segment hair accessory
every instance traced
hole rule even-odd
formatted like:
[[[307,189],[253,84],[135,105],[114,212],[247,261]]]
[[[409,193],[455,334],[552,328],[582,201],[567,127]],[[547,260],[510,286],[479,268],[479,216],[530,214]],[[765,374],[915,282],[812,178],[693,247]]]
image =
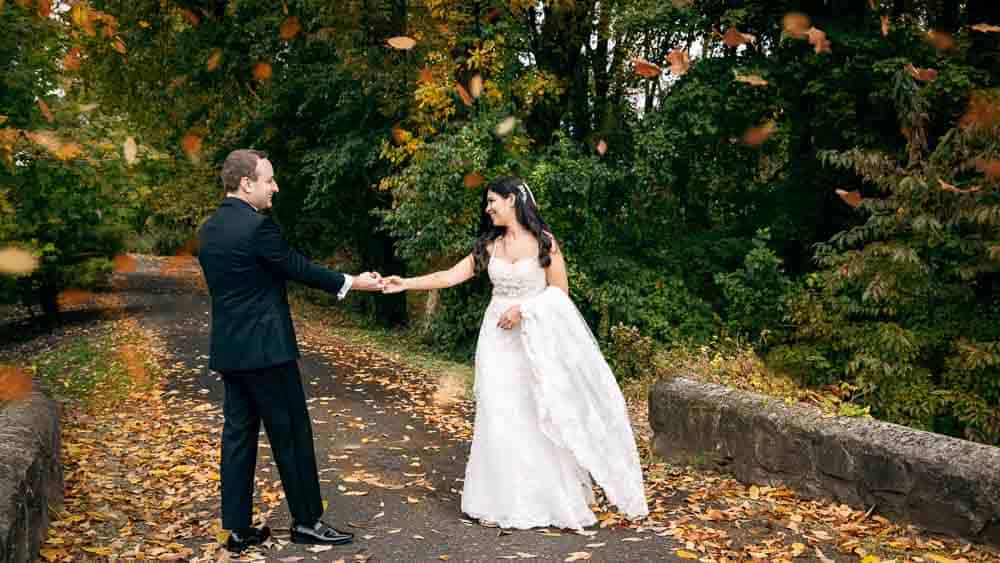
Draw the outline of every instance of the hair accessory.
[[[526,182],[522,181],[522,185],[518,186],[522,201],[526,202],[529,196],[532,202],[537,208],[537,203],[532,192]]]

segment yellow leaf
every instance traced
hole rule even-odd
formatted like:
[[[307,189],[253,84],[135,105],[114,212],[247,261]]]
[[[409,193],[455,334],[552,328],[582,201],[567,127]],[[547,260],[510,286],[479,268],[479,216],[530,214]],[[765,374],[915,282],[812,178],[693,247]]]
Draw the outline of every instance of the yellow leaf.
[[[675,550],[675,554],[679,557],[683,559],[698,560],[699,558],[698,554],[688,551],[680,549]]]
[[[109,547],[82,547],[83,551],[97,555],[104,556],[109,556],[113,555],[113,550]]]
[[[880,563],[880,558],[874,555],[867,555],[862,559],[861,563]]]
[[[933,554],[925,554],[925,558],[938,563],[958,563],[958,560],[952,559],[937,555]]]

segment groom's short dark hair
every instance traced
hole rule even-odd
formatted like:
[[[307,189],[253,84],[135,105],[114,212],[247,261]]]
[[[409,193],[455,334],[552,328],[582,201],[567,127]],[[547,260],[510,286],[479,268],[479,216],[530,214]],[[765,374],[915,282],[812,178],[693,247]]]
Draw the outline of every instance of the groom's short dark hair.
[[[238,149],[231,152],[227,157],[224,162],[221,173],[221,179],[224,187],[227,193],[236,192],[243,177],[246,177],[252,180],[256,180],[256,167],[259,160],[263,159],[267,159],[267,153],[263,151],[250,149]]]

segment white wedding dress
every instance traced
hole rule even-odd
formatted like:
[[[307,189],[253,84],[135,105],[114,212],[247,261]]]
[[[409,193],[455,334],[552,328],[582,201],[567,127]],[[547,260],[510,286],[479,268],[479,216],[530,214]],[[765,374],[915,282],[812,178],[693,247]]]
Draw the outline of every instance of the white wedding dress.
[[[632,519],[648,515],[640,464],[623,396],[586,323],[568,297],[559,288],[547,287],[545,271],[534,256],[514,262],[491,256],[487,269],[493,285],[493,298],[486,311],[478,340],[475,363],[475,385],[476,409],[473,441],[465,474],[462,509],[468,516],[509,528],[553,527],[579,529],[595,523],[591,477],[602,487],[610,502]],[[513,304],[521,305],[522,323],[510,331],[497,327],[497,320]]]

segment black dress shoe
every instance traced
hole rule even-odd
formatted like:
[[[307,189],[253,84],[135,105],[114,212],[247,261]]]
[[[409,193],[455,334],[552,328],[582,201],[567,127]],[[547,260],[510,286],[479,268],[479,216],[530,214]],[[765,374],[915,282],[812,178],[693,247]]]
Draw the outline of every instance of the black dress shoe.
[[[266,526],[259,528],[249,528],[230,531],[225,547],[231,552],[239,553],[252,546],[260,545],[266,541],[270,536],[270,529]]]
[[[340,531],[320,521],[312,525],[294,524],[290,529],[292,543],[307,544],[341,545],[351,543],[354,536],[352,533]]]

